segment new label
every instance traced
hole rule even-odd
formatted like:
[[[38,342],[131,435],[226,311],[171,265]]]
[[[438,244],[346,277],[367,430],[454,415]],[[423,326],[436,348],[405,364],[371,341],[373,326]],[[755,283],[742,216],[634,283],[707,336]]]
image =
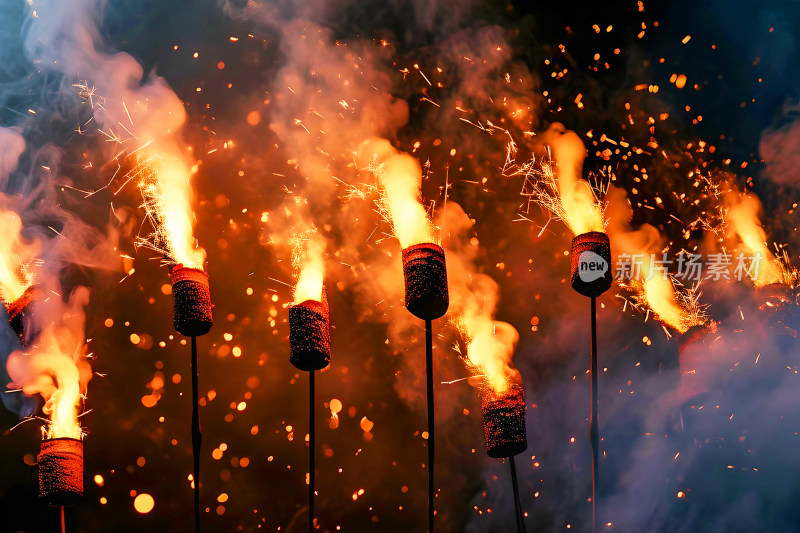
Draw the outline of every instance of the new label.
[[[607,261],[599,255],[591,251],[583,251],[579,257],[578,271],[580,280],[586,283],[590,283],[605,276],[608,272],[609,266]]]

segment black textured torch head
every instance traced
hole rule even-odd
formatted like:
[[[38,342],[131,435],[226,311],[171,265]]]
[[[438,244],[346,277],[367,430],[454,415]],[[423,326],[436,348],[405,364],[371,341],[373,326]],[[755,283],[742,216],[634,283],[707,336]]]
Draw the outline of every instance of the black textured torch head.
[[[289,309],[290,343],[290,362],[298,369],[309,372],[324,369],[329,365],[331,357],[330,330],[329,310],[326,292],[323,289],[322,301],[308,300],[292,305]]]
[[[76,504],[83,496],[83,442],[77,439],[69,438],[55,438],[42,441],[40,451],[37,457],[39,473],[39,496],[47,505],[55,507]]]
[[[35,286],[29,286],[19,298],[6,306],[9,319],[9,324],[17,335],[23,347],[27,346],[33,338],[34,334],[32,330],[32,318],[35,311],[36,302],[41,296],[41,291]]]
[[[179,264],[172,269],[171,273],[172,289],[174,301],[174,328],[181,334],[185,336],[200,336],[209,332],[213,324],[212,311],[208,274],[203,270],[185,267]]]
[[[432,320],[443,316],[447,311],[449,304],[449,297],[444,249],[440,246],[432,243],[422,243],[410,246],[402,250],[403,269],[405,284],[405,304],[408,311],[418,318],[425,320]]]
[[[487,455],[493,458],[502,458],[515,456],[527,450],[524,391],[521,385],[515,384],[499,395],[489,390],[483,395],[482,406]]]
[[[593,231],[575,236],[572,241],[571,252],[571,283],[574,290],[587,297],[596,297],[607,291],[611,286],[613,280],[610,245],[609,238],[605,233]]]

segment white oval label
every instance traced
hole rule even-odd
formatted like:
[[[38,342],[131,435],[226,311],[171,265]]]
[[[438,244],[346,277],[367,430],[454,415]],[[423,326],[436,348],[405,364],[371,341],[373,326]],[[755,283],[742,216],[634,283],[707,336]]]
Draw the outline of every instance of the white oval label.
[[[590,283],[605,276],[609,268],[608,262],[601,256],[591,251],[584,251],[579,255],[578,268],[579,277],[583,282]]]

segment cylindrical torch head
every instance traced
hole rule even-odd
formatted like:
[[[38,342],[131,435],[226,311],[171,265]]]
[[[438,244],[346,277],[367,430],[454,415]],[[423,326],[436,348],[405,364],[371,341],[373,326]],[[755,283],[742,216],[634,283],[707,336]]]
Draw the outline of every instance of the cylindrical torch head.
[[[489,391],[483,395],[482,406],[487,455],[493,458],[503,458],[518,455],[527,449],[524,390],[521,385],[515,384],[499,395]]]
[[[425,320],[432,320],[443,316],[447,311],[449,304],[449,297],[444,249],[440,246],[432,243],[422,243],[410,246],[402,250],[403,269],[405,284],[405,304],[408,311],[418,318]]]
[[[32,323],[32,317],[35,310],[36,302],[41,296],[41,292],[37,286],[29,286],[19,298],[6,306],[7,311],[9,318],[9,324],[17,335],[23,347],[27,346],[33,338]]]
[[[611,255],[609,238],[605,233],[593,231],[575,236],[572,241],[571,254],[571,283],[574,290],[587,297],[596,297],[607,291],[611,286],[613,279],[612,272]]]
[[[42,441],[40,451],[37,457],[39,472],[39,496],[47,505],[57,507],[63,505],[71,505],[77,503],[83,496],[83,441],[71,438],[55,438]]]
[[[174,301],[174,328],[181,334],[185,336],[200,336],[209,332],[213,324],[212,311],[208,274],[203,270],[185,267],[179,264],[171,272],[172,289]]]
[[[322,301],[307,300],[293,305],[289,308],[290,346],[290,362],[297,368],[308,372],[324,369],[329,365],[331,357],[330,330],[330,317],[326,293],[323,290]]]

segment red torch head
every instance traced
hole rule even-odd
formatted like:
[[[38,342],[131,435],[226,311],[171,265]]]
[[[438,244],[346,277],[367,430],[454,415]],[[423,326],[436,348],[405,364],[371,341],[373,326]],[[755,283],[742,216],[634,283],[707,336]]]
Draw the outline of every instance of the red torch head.
[[[200,336],[209,332],[213,324],[208,273],[201,269],[189,268],[178,263],[171,271],[172,290],[174,301],[174,328],[181,334],[185,336]]]
[[[314,371],[324,369],[329,365],[331,357],[329,308],[326,291],[322,292],[322,301],[308,300],[292,305],[289,309],[290,343],[290,361],[296,368],[306,371]]]
[[[587,297],[596,297],[607,291],[610,287],[613,280],[609,237],[604,233],[593,231],[573,237],[571,251],[571,283],[574,290]]]
[[[514,384],[505,391],[499,394],[487,390],[482,397],[482,406],[487,455],[493,458],[503,458],[518,455],[527,449],[524,390],[520,384]]]
[[[410,246],[402,250],[402,256],[405,285],[405,304],[408,311],[418,318],[425,320],[432,320],[443,316],[447,311],[449,304],[449,297],[444,249],[440,246],[432,243],[422,243]]]
[[[35,311],[36,301],[41,298],[41,292],[37,286],[29,286],[19,298],[6,306],[7,311],[9,318],[9,324],[18,336],[23,347],[27,346],[33,338],[32,323],[32,318]]]
[[[43,502],[50,506],[74,505],[83,497],[83,441],[71,438],[55,438],[42,441],[39,453],[37,457],[39,472],[39,495]]]

